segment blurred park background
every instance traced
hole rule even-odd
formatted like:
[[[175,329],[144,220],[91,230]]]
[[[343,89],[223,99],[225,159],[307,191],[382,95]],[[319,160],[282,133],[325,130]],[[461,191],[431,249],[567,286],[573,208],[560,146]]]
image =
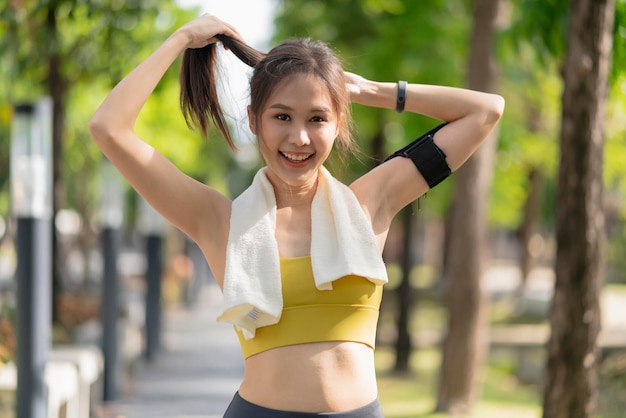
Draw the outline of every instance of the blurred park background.
[[[158,281],[161,310],[193,309],[199,292],[211,276],[194,244],[179,232],[153,219],[138,196],[122,183],[119,192],[106,192],[107,165],[88,133],[88,121],[109,90],[178,27],[203,12],[210,12],[234,24],[253,47],[263,50],[288,37],[307,36],[329,42],[343,59],[348,70],[376,80],[449,85],[499,93],[506,99],[506,110],[498,129],[463,169],[401,213],[393,226],[384,255],[391,278],[383,299],[377,349],[381,399],[388,417],[443,416],[456,413],[484,417],[623,417],[626,403],[626,125],[626,1],[442,0],[267,0],[263,1],[83,0],[3,0],[0,9],[0,371],[16,360],[17,224],[12,210],[10,152],[16,105],[50,98],[52,105],[52,183],[51,345],[101,344],[106,266],[102,234],[107,227],[118,233],[115,250],[120,309],[113,311],[126,331],[120,344],[121,362],[146,361],[145,308],[151,259],[146,249],[152,235],[159,238]],[[230,196],[237,196],[248,184],[261,163],[245,119],[247,69],[225,53],[222,91],[241,150],[234,154],[216,134],[206,140],[186,126],[179,109],[178,64],[173,65],[148,102],[137,123],[137,132],[186,173]],[[348,162],[330,161],[330,169],[346,184],[438,122],[425,117],[354,106],[356,133],[363,155]],[[0,405],[12,405],[12,391],[0,389]],[[0,409],[0,416],[13,416],[10,406]]]

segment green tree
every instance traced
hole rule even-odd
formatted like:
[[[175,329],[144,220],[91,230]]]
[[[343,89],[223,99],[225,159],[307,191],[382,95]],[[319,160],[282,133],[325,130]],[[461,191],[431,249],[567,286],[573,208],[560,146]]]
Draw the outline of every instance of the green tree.
[[[10,2],[8,7],[0,11],[0,68],[6,76],[0,88],[0,102],[5,110],[15,102],[36,100],[41,95],[51,95],[54,105],[54,210],[72,208],[78,211],[84,220],[80,248],[87,253],[96,243],[92,220],[97,211],[97,169],[101,154],[92,142],[87,129],[88,120],[107,93],[143,56],[147,55],[177,27],[198,14],[197,10],[184,11],[173,1],[134,0],[129,2],[64,0],[46,1]],[[231,164],[219,141],[202,141],[199,135],[188,130],[181,116],[176,118],[170,115],[180,115],[178,109],[177,70],[172,68],[151,99],[138,121],[138,129],[184,170],[201,180],[217,177],[216,173]],[[61,269],[63,255],[55,244],[55,295],[59,293],[64,273]],[[9,142],[3,110],[1,158],[8,149]],[[217,188],[227,189],[223,181]]]
[[[137,0],[123,9],[109,3],[93,2],[82,2],[74,0],[13,2],[2,11],[2,19],[8,22],[0,51],[8,52],[4,55],[13,65],[2,64],[9,69],[7,78],[13,89],[9,91],[7,99],[11,102],[20,101],[33,101],[42,94],[50,96],[53,104],[52,142],[53,156],[52,168],[53,180],[53,219],[59,209],[65,206],[65,190],[62,174],[64,139],[66,132],[66,116],[68,97],[72,87],[83,77],[88,76],[92,71],[107,68],[112,71],[119,70],[122,59],[115,60],[114,53],[127,41],[129,32],[139,21],[139,16],[151,9]],[[53,229],[53,291],[55,301],[61,286],[58,239]],[[93,48],[95,39],[100,40],[98,48]],[[106,16],[106,19],[93,19],[95,16]],[[54,309],[54,318],[58,320],[58,311]],[[98,50],[107,52],[98,55]],[[112,56],[103,57],[107,53]]]
[[[551,333],[548,351],[547,373],[544,394],[544,417],[575,417],[592,416],[597,394],[597,341],[600,325],[599,292],[604,279],[604,190],[607,184],[617,196],[624,193],[623,161],[616,152],[622,148],[618,138],[625,128],[612,117],[605,118],[605,107],[618,108],[623,101],[618,88],[608,89],[609,84],[618,84],[623,77],[626,5],[625,1],[567,2],[563,0],[541,4],[531,1],[522,1],[514,31],[523,44],[531,44],[536,64],[553,66],[556,62],[557,72],[561,75],[563,88],[560,123],[560,161],[558,170],[556,210],[556,230],[557,250],[555,266],[556,282],[550,317]],[[605,124],[608,141],[605,148]]]
[[[550,319],[551,334],[548,346],[548,357],[543,416],[547,418],[568,417],[592,417],[596,406],[598,366],[599,362],[598,339],[600,328],[600,290],[603,282],[604,266],[603,249],[605,241],[603,164],[604,144],[605,104],[611,57],[615,4],[613,0],[599,0],[594,2],[574,1],[570,3],[564,73],[563,111],[561,125],[561,157],[559,169],[557,216],[556,221],[557,242],[555,291]]]
[[[448,227],[444,273],[446,287],[444,299],[448,315],[448,329],[443,344],[443,353],[439,382],[436,410],[454,414],[470,412],[476,400],[479,374],[485,359],[487,350],[486,326],[487,299],[481,288],[481,280],[485,270],[487,235],[487,204],[492,176],[498,131],[494,131],[462,167],[458,171],[453,204]],[[491,93],[496,92],[497,80],[494,41],[499,0],[475,0],[473,4],[473,27],[469,59],[468,88]]]

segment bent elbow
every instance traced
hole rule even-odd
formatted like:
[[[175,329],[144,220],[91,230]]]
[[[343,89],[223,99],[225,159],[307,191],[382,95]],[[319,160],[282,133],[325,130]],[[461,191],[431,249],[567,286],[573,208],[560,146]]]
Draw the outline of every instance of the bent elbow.
[[[489,125],[494,125],[498,123],[502,116],[504,112],[505,104],[505,100],[502,96],[495,94],[491,94],[489,102],[486,107],[487,111],[486,123]]]
[[[120,128],[116,122],[112,121],[96,112],[89,121],[88,126],[89,132],[96,143],[101,149],[102,146],[115,141],[122,137],[125,130]]]
[[[105,139],[106,138],[111,136],[108,128],[106,123],[99,118],[96,113],[90,120],[88,126],[89,131],[93,139],[97,142]]]

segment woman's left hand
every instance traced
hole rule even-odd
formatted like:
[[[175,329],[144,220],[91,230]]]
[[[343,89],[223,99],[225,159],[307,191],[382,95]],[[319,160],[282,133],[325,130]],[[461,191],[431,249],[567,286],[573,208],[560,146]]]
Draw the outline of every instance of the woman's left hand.
[[[350,95],[351,101],[356,101],[356,99],[361,93],[363,87],[367,80],[363,77],[353,73],[349,72],[344,72],[345,77],[346,81],[346,86],[348,91]]]

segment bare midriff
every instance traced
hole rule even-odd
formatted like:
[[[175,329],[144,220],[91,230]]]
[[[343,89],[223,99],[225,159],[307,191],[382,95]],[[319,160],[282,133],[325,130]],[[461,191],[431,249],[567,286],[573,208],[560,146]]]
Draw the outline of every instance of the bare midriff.
[[[251,356],[245,360],[245,374],[239,392],[244,399],[257,405],[272,409],[305,412],[332,412],[349,410],[365,406],[376,399],[377,393],[373,349],[365,344],[354,342],[319,342],[279,347]]]

